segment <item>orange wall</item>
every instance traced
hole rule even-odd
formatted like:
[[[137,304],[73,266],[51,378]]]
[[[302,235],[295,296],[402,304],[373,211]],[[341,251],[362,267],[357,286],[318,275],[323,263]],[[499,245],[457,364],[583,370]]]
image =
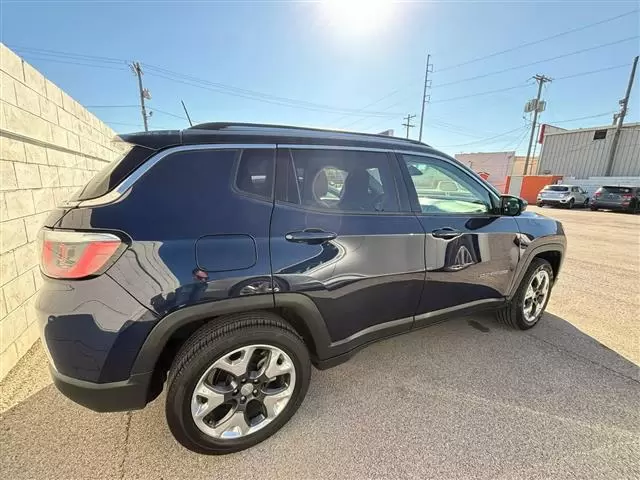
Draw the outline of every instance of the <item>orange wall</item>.
[[[522,186],[521,188],[520,197],[532,204],[536,202],[538,192],[545,186],[550,184],[554,184],[563,178],[562,176],[542,175],[530,175],[523,178]]]

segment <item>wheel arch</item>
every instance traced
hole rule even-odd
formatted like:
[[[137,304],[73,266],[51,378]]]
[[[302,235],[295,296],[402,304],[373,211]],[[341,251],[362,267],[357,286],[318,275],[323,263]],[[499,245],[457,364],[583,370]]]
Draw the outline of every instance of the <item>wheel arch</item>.
[[[156,324],[148,336],[138,354],[132,368],[131,375],[152,373],[149,388],[148,402],[153,400],[162,390],[168,371],[175,356],[182,345],[195,331],[205,324],[230,314],[253,311],[269,311],[278,315],[286,322],[292,326],[303,339],[314,363],[319,359],[325,359],[329,354],[330,338],[322,316],[313,302],[307,297],[301,294],[286,293],[273,295],[260,295],[224,300],[184,307],[165,316]]]
[[[529,247],[521,259],[519,263],[511,285],[509,289],[508,299],[511,300],[515,294],[525,274],[534,258],[541,258],[548,261],[552,267],[555,282],[559,274],[564,258],[565,245],[560,243],[548,243],[545,244]]]

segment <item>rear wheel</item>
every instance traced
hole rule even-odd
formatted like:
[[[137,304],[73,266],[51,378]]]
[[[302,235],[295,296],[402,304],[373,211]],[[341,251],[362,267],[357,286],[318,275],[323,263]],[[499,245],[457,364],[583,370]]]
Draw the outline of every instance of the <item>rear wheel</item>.
[[[589,198],[587,198],[585,199],[583,204],[584,208],[587,208],[589,205]]]
[[[540,258],[534,258],[530,265],[510,303],[497,312],[498,320],[517,329],[524,330],[531,328],[540,320],[549,300],[554,277],[552,268],[548,261]]]
[[[309,354],[302,340],[293,329],[279,317],[269,312],[255,312],[233,315],[206,325],[193,334],[177,355],[171,369],[166,404],[166,416],[169,427],[175,438],[185,447],[195,452],[209,454],[224,454],[240,451],[261,442],[279,430],[293,415],[306,395],[311,373]]]

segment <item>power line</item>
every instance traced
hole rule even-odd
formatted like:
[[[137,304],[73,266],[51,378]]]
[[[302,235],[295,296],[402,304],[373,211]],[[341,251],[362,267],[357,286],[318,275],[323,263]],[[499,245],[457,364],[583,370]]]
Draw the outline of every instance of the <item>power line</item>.
[[[371,116],[381,116],[392,117],[400,114],[370,111],[365,112],[361,109],[348,109],[283,97],[215,82],[184,74],[153,65],[144,63],[148,75],[152,75],[179,83],[206,89],[219,93],[282,106],[331,113],[336,113],[348,116],[365,114]],[[126,69],[111,65],[115,63],[126,63],[126,60],[107,57],[102,57],[49,50],[13,46],[17,51],[34,52],[42,56],[52,56],[54,59],[41,58],[39,59],[61,63],[72,63],[91,67],[106,68],[121,70]],[[106,63],[109,65],[103,65],[66,61],[59,58],[68,59],[76,59],[101,63]]]
[[[518,65],[504,69],[470,77],[434,86],[433,88],[438,88],[457,84],[499,74],[518,69],[523,68],[542,63],[548,62],[590,51],[615,45],[640,38],[640,34],[635,36],[629,37],[611,42],[590,47],[544,59],[536,61]]]
[[[443,148],[458,147],[472,145],[480,143],[488,142],[488,141],[503,137],[509,134],[513,133],[522,129],[524,127],[520,126],[518,128],[501,133],[494,136],[483,139],[476,141],[461,144],[447,145],[441,146],[438,148]]]
[[[411,124],[411,120],[417,116],[415,115],[408,114],[406,115],[408,116],[404,117],[405,123],[401,124],[406,127],[406,137],[408,140],[409,136],[409,129],[415,127],[415,125]]]
[[[599,114],[593,115],[580,117],[569,119],[562,120],[558,121],[550,120],[544,122],[550,125],[554,125],[560,123],[567,123],[575,121],[583,120],[602,117],[604,116],[608,116],[612,115],[615,111],[608,111],[610,112],[606,112]]]
[[[606,19],[579,27],[568,30],[537,40],[520,44],[514,47],[479,57],[440,69],[435,72],[437,73],[456,68],[490,58],[514,51],[523,48],[538,44],[546,41],[562,37],[563,36],[590,28],[596,26],[614,21],[621,18],[637,13],[640,9],[634,9],[634,10]]]
[[[118,70],[128,70],[123,67],[118,67],[107,65],[101,65],[70,61],[62,60],[54,58],[44,58],[38,57],[33,54],[27,53],[26,54],[22,53],[21,55],[28,58],[40,61],[55,63],[69,64],[73,65],[93,67],[105,69]]]

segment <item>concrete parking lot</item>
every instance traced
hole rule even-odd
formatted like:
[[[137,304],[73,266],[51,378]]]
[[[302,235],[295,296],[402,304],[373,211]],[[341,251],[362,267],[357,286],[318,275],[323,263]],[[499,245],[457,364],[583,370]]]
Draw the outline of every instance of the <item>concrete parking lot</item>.
[[[248,451],[222,457],[199,456],[183,449],[172,438],[164,422],[163,396],[138,413],[95,414],[66,400],[48,383],[43,352],[37,346],[2,385],[0,478],[193,478],[283,478],[287,479],[442,478],[640,478],[640,390],[638,364],[640,360],[640,281],[640,217],[606,212],[543,209],[543,213],[563,220],[569,243],[568,255],[545,318],[535,329],[522,333],[500,326],[489,316],[464,317],[373,345],[356,355],[351,361],[332,370],[314,373],[308,396],[293,420],[272,438]]]

